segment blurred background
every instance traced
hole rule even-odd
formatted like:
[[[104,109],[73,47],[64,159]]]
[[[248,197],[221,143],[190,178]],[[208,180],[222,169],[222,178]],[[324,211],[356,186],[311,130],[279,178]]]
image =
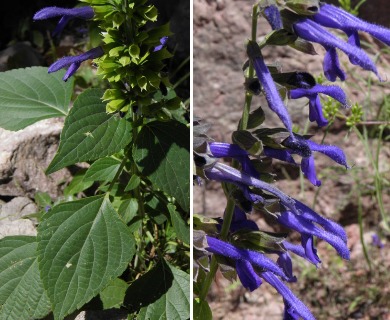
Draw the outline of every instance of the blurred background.
[[[352,168],[347,171],[322,155],[316,155],[317,174],[322,181],[322,187],[316,188],[300,175],[299,168],[275,161],[276,185],[284,192],[313,207],[317,212],[342,224],[347,230],[351,255],[351,262],[341,260],[333,249],[321,241],[317,245],[322,264],[319,270],[302,260],[294,259],[294,270],[299,282],[289,285],[294,293],[306,303],[318,319],[390,319],[390,288],[387,284],[390,280],[390,239],[384,220],[390,220],[390,124],[390,86],[388,82],[379,83],[374,74],[353,67],[345,56],[340,55],[349,79],[344,83],[336,83],[346,92],[351,105],[358,102],[364,112],[352,127],[347,120],[352,111],[339,110],[345,117],[336,119],[329,129],[320,129],[307,122],[308,114],[307,99],[290,102],[288,108],[298,132],[314,135],[313,140],[320,144],[325,135],[324,143],[338,145],[343,149]],[[244,102],[244,80],[242,67],[246,59],[245,41],[250,37],[251,13],[254,1],[194,0],[194,114],[213,125],[209,135],[217,141],[231,142],[231,133],[236,129]],[[266,283],[251,294],[238,283],[229,283],[219,274],[209,296],[215,319],[282,319],[283,303],[281,297]],[[266,64],[279,64],[284,72],[295,71],[308,71],[318,78],[322,75],[323,48],[315,46],[319,55],[313,56],[303,55],[291,48],[279,47],[265,48],[263,52]],[[194,212],[214,217],[222,216],[226,203],[225,198],[219,184],[211,182],[199,187],[194,187]],[[389,50],[368,36],[361,33],[364,48],[376,62],[380,73],[386,79],[390,78]],[[390,8],[385,0],[368,0],[359,9],[359,17],[389,26]],[[253,97],[252,109],[261,105],[266,113],[265,126],[280,127],[280,120],[267,108],[265,100],[260,97]],[[251,216],[263,230],[273,231],[277,230],[255,211]],[[269,25],[260,17],[258,31],[259,39],[271,30]],[[383,246],[373,243],[372,236],[377,234]],[[299,243],[299,235],[291,233],[290,239]],[[358,3],[351,1],[351,10]],[[366,257],[362,248],[366,248]]]

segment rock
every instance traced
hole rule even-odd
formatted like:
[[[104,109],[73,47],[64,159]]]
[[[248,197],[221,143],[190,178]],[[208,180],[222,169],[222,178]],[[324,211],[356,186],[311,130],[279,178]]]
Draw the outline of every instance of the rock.
[[[26,219],[22,219],[12,220],[7,218],[0,221],[0,239],[5,237],[8,236],[23,235],[32,236],[36,236],[37,234],[36,228],[34,223],[30,220]]]
[[[70,173],[68,169],[63,169],[48,176],[43,173],[53,158],[58,146],[60,133],[63,126],[62,120],[56,119],[48,119],[36,123],[22,130],[15,132],[0,129],[0,196],[28,196],[32,198],[36,191],[47,192],[53,198],[58,197],[61,193],[62,188],[60,183],[70,178]]]
[[[17,197],[6,203],[2,204],[0,208],[0,219],[5,218],[9,218],[10,220],[14,220],[26,217],[26,216],[37,212],[38,209],[35,203],[30,199],[26,197]]]

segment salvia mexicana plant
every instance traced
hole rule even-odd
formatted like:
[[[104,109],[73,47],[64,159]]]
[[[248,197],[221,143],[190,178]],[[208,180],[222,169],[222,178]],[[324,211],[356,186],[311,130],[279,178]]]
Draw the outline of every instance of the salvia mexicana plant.
[[[215,141],[206,134],[210,126],[199,119],[194,120],[194,165],[196,169],[196,184],[211,180],[220,182],[227,199],[227,206],[220,218],[216,212],[214,218],[194,215],[194,310],[196,319],[212,319],[212,313],[207,302],[207,295],[218,268],[229,281],[239,279],[243,286],[252,292],[265,282],[269,283],[283,298],[285,307],[283,319],[316,319],[308,308],[289,288],[287,283],[298,281],[293,272],[292,256],[296,255],[319,267],[321,262],[315,246],[315,238],[325,241],[346,261],[350,258],[346,233],[342,226],[312,210],[308,205],[289,196],[271,184],[273,180],[271,160],[275,159],[299,166],[305,177],[316,187],[322,185],[316,174],[315,156],[325,155],[347,169],[351,168],[344,153],[338,146],[316,143],[311,135],[302,135],[295,132],[288,110],[294,107],[294,99],[308,98],[309,119],[320,127],[329,125],[322,109],[322,95],[326,95],[347,109],[350,105],[348,98],[340,86],[317,82],[314,76],[305,70],[282,72],[277,68],[268,65],[263,53],[270,45],[288,46],[308,54],[315,54],[313,43],[321,44],[326,50],[323,67],[326,78],[330,81],[345,80],[346,74],[341,68],[337,50],[344,52],[352,63],[379,76],[376,66],[368,54],[361,49],[357,31],[365,31],[388,45],[389,29],[365,22],[334,6],[320,3],[315,0],[287,0],[281,5],[279,1],[263,0],[253,5],[252,20],[252,37],[247,44],[248,61],[244,65],[245,87],[246,91],[244,109],[236,131],[232,135],[232,143]],[[256,209],[277,224],[300,233],[300,245],[289,242],[287,233],[274,233],[262,231],[247,215]],[[279,118],[283,128],[268,128],[264,126],[265,114],[261,107],[251,111],[252,96],[263,94],[267,105]],[[261,15],[268,21],[272,30],[260,43],[256,36],[257,19]],[[347,35],[348,40],[335,35],[328,28],[339,29]],[[372,242],[377,245],[377,237]]]
[[[73,8],[48,7],[37,12],[32,20],[59,19],[49,53],[54,53],[61,34],[75,29],[70,20],[77,19],[88,25],[92,32],[91,43],[84,37],[70,53],[60,57],[48,67],[37,67],[0,72],[0,126],[9,130],[20,130],[40,120],[55,117],[65,117],[58,150],[45,172],[51,174],[70,165],[75,175],[72,181],[65,185],[63,197],[51,199],[52,190],[38,190],[34,198],[40,209],[35,216],[38,220],[37,236],[13,236],[0,239],[0,319],[39,319],[48,317],[63,319],[68,315],[84,308],[90,300],[100,309],[117,309],[121,317],[132,319],[189,319],[190,315],[189,216],[190,169],[188,107],[175,88],[189,90],[179,83],[171,83],[172,75],[180,70],[172,70],[172,48],[176,46],[168,23],[156,23],[159,17],[156,7],[145,0],[84,0],[84,5]],[[96,88],[74,90],[74,82],[90,85],[97,83]],[[57,181],[61,188],[65,182]]]

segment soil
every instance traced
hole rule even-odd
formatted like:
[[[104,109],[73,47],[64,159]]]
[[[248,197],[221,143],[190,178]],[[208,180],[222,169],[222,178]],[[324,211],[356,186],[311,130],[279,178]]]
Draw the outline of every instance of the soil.
[[[349,132],[344,120],[337,120],[325,138],[325,144],[335,144],[343,149],[352,168],[347,171],[319,153],[315,158],[317,173],[322,181],[321,188],[312,187],[305,179],[301,185],[298,168],[274,161],[274,167],[277,174],[275,184],[286,193],[311,206],[315,203],[315,211],[341,223],[348,232],[348,245],[351,251],[351,261],[342,261],[326,243],[319,242],[317,246],[322,263],[321,269],[317,270],[298,259],[294,260],[294,269],[299,281],[290,287],[309,307],[318,319],[390,319],[390,294],[386,284],[390,279],[390,240],[389,235],[381,228],[383,224],[375,194],[374,169],[362,142],[354,132]],[[236,129],[243,105],[244,93],[242,67],[246,59],[245,42],[250,34],[252,1],[194,0],[194,114],[213,125],[209,135],[217,141],[231,142],[230,134]],[[239,283],[229,283],[219,274],[209,296],[209,300],[215,319],[282,319],[283,302],[275,290],[266,284],[249,294]],[[386,96],[390,95],[390,86],[386,83],[380,83],[370,73],[352,67],[344,56],[343,65],[349,76],[347,83],[338,83],[346,92],[351,104],[358,102],[363,106],[368,120],[374,120]],[[316,46],[317,56],[303,55],[292,49],[274,47],[264,51],[264,58],[268,64],[277,63],[286,71],[308,71],[317,76],[322,73],[323,49]],[[221,216],[226,204],[225,198],[218,183],[207,182],[201,187],[194,187],[194,212],[215,217]],[[370,137],[368,144],[372,152],[380,142],[379,173],[383,179],[390,179],[390,144],[384,140],[377,140],[376,126],[368,126]],[[303,99],[297,103],[289,103],[288,108],[294,123],[302,129],[306,126],[308,110]],[[253,107],[264,106],[266,117],[265,126],[276,127],[281,126],[278,118],[267,110],[265,101],[255,96]],[[360,239],[358,220],[359,205],[362,210],[364,243],[367,247],[372,269],[370,273]],[[390,74],[389,55],[381,55],[377,63],[380,75]],[[385,215],[390,212],[390,186],[385,184],[382,191]],[[310,124],[308,134],[314,134],[313,140],[320,143],[325,132]],[[262,229],[272,229],[260,214],[254,212],[251,216]],[[382,250],[373,246],[371,238],[374,233],[379,234],[384,244]],[[259,38],[270,31],[270,27],[261,19],[259,26]],[[367,36],[362,35],[372,48],[368,50],[370,55],[378,48],[378,44]],[[370,90],[366,87],[368,79],[373,82]],[[291,234],[291,239],[300,240],[297,235]]]

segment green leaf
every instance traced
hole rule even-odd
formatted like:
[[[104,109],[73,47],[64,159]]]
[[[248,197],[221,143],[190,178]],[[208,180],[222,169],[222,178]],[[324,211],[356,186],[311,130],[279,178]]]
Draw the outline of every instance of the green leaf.
[[[118,216],[107,197],[99,196],[60,204],[51,209],[44,217],[38,228],[38,259],[42,280],[48,296],[54,309],[54,315],[56,319],[61,319],[82,306],[95,296],[115,278],[122,274],[135,252],[135,242],[127,227]]]
[[[125,294],[126,291],[129,285],[124,281],[120,279],[117,278],[112,281],[109,284],[100,294],[100,298],[103,304],[103,308],[106,309],[115,308],[119,308],[123,301]]]
[[[170,213],[171,218],[174,229],[178,238],[186,244],[190,245],[190,232],[188,224],[184,221],[179,212],[176,211],[176,207],[172,204],[168,204],[168,209]]]
[[[139,205],[137,199],[133,198],[129,199],[127,199],[122,202],[118,210],[118,212],[121,216],[123,220],[126,224],[132,220],[137,214]]]
[[[84,177],[84,181],[112,181],[115,176],[120,166],[121,161],[108,157],[107,158],[97,159],[88,169]]]
[[[78,96],[71,110],[65,120],[64,128],[62,132],[58,151],[46,171],[49,174],[67,166],[78,162],[89,161],[108,156],[120,151],[131,141],[131,124],[125,120],[115,115],[106,113],[106,105],[101,100],[104,91],[97,89],[88,89]]]
[[[56,117],[66,116],[68,113],[68,108],[73,90],[73,80],[72,78],[65,82],[61,79],[66,71],[59,71],[48,75],[47,68],[43,67],[32,67],[30,68],[12,70],[0,73],[0,127],[9,130],[16,131],[24,128],[40,120]]]
[[[141,181],[141,179],[136,175],[132,175],[132,176],[129,181],[125,189],[125,192],[130,191],[138,187]]]
[[[137,318],[142,320],[189,319],[190,315],[190,307],[189,303],[190,295],[190,278],[188,274],[175,268],[164,260],[161,260],[154,268],[132,283],[127,290],[124,302],[124,306],[128,308],[132,313],[142,308]]]
[[[194,306],[194,315],[193,313],[194,320],[212,320],[212,313],[209,305],[207,301],[199,301],[201,300],[198,298],[194,299],[194,300],[193,308]]]
[[[46,294],[40,277],[36,253],[37,244],[35,237],[27,236],[13,236],[0,239],[0,319],[37,319],[46,316],[50,311],[50,302]]]
[[[75,174],[72,180],[69,184],[69,185],[65,187],[64,192],[64,196],[66,197],[74,195],[76,195],[81,192],[87,189],[93,185],[93,181],[84,182],[84,178],[86,171],[87,170],[83,169],[81,170]]]
[[[140,172],[151,180],[153,184],[171,196],[175,197],[182,208],[187,211],[189,210],[190,174],[189,140],[190,136],[189,129],[185,125],[175,121],[161,122],[153,121],[143,127],[139,133],[133,149],[133,157]]]

